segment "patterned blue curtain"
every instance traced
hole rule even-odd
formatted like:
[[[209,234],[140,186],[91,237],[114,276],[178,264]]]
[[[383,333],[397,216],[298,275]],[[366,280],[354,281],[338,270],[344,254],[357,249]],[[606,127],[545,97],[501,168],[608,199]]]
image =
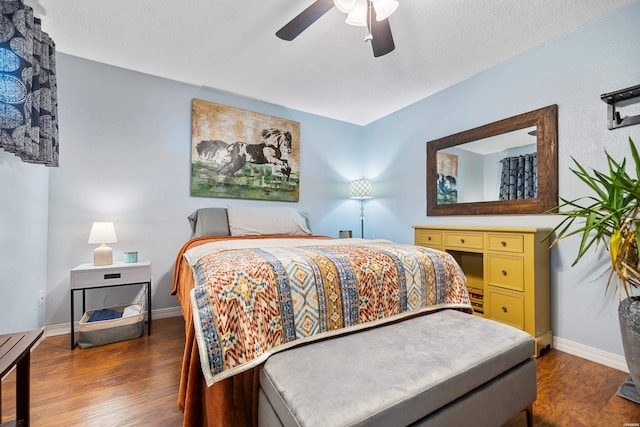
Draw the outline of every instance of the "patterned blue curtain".
[[[34,17],[32,8],[24,4],[22,0],[0,0],[0,110],[0,148],[19,157],[25,162],[43,164],[47,166],[58,166],[59,149],[58,142],[57,99],[57,87],[55,71],[55,44],[47,34],[41,30],[41,20]]]
[[[507,200],[531,198],[536,198],[538,193],[537,160],[537,153],[529,154],[506,158],[501,161],[502,165],[499,200]]]

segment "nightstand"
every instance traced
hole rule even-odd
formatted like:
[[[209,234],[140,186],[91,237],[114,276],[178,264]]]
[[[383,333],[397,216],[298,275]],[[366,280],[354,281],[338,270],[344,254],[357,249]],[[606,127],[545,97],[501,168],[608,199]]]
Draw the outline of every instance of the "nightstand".
[[[133,263],[115,262],[113,264],[104,266],[96,266],[92,263],[81,264],[70,271],[70,303],[71,349],[74,349],[77,344],[75,339],[74,324],[74,311],[75,306],[74,301],[74,293],[77,291],[82,291],[82,301],[83,313],[86,312],[85,295],[87,289],[95,289],[99,288],[123,286],[138,285],[142,284],[146,285],[147,305],[148,336],[151,334],[152,313],[151,298],[151,261],[143,261]]]

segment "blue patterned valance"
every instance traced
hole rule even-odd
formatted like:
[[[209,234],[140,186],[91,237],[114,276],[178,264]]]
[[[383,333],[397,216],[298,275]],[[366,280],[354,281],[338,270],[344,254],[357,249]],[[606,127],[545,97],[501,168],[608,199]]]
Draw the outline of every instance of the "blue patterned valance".
[[[7,152],[13,153],[25,162],[43,164],[50,166],[58,166],[59,148],[58,144],[57,91],[55,68],[55,44],[47,34],[41,30],[41,20],[34,17],[32,8],[24,4],[22,0],[0,0],[0,79],[0,147]]]

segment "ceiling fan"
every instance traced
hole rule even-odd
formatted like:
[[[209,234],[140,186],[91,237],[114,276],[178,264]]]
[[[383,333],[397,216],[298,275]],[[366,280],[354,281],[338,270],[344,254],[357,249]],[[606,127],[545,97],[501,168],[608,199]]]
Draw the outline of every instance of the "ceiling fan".
[[[364,42],[370,41],[373,49],[374,57],[382,56],[394,50],[395,46],[389,25],[388,18],[398,7],[398,2],[394,0],[317,0],[276,32],[276,36],[284,40],[290,41],[294,39],[326,13],[335,6],[340,11],[348,14],[345,21],[347,24],[366,27],[367,31]]]

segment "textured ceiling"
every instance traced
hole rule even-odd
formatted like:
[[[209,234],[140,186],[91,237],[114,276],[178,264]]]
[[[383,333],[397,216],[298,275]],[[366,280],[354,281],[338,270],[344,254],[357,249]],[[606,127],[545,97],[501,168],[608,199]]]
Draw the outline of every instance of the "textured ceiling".
[[[374,59],[370,45],[363,43],[364,29],[345,25],[344,16],[335,7],[293,41],[289,42],[278,39],[273,33],[314,1],[306,0],[25,0],[43,20],[43,28],[54,40],[59,52],[175,80],[212,88],[327,117],[363,125],[380,118],[506,60],[511,57],[610,13],[634,0],[399,0],[400,6],[389,20],[396,46],[394,52]]]

